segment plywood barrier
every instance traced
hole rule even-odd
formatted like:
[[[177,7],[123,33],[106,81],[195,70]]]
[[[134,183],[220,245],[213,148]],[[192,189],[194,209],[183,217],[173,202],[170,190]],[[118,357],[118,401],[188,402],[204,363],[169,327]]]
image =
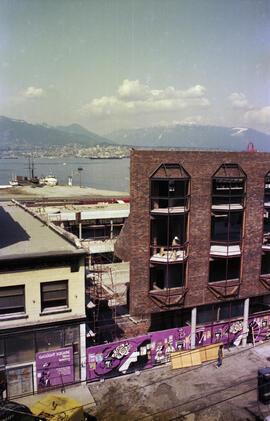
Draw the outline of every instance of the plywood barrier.
[[[217,343],[215,344],[207,345],[196,349],[184,351],[179,351],[170,353],[171,357],[172,369],[176,369],[201,365],[204,362],[213,360],[217,359],[219,346],[223,343]],[[224,349],[223,351],[223,357],[224,355]]]

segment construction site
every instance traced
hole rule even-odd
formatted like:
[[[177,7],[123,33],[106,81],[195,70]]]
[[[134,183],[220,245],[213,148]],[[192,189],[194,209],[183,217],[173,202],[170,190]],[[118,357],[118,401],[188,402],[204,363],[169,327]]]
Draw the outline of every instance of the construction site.
[[[108,198],[96,199],[92,198],[87,200],[56,199],[47,201],[31,200],[23,201],[24,205],[34,213],[51,224],[65,236],[83,247],[87,252],[85,263],[85,296],[87,320],[86,328],[87,346],[92,346],[115,341],[137,335],[138,318],[129,316],[129,272],[130,266],[128,261],[122,261],[115,252],[115,246],[120,234],[129,214],[129,198]]]

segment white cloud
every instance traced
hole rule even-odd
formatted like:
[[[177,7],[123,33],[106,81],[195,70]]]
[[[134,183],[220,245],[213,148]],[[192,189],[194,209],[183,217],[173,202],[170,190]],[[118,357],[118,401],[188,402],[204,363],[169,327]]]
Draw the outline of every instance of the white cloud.
[[[125,79],[122,84],[123,85],[120,85],[117,92],[117,96],[120,100],[128,102],[133,101],[141,100],[145,100],[149,98],[151,93],[150,89],[146,86],[141,84],[138,80],[132,81]]]
[[[195,106],[200,107],[204,107],[209,106],[210,102],[205,96],[206,90],[202,85],[196,85],[187,90],[178,90],[171,86],[160,90],[157,89],[153,90],[146,85],[141,84],[138,80],[131,81],[126,78],[119,87],[115,95],[109,97],[105,96],[93,99],[90,103],[84,105],[78,112],[82,115],[106,116],[129,115],[134,115],[144,113],[173,112]]]
[[[157,123],[155,123],[155,126],[161,126],[168,127],[180,125],[188,126],[197,125],[201,125],[205,124],[205,121],[202,116],[198,115],[194,116],[188,116],[185,118],[181,120],[171,120],[167,121],[165,120],[161,120]]]
[[[264,106],[260,108],[249,102],[245,95],[246,94],[234,92],[228,97],[231,101],[234,108],[239,110],[240,114],[235,112],[234,113],[237,117],[237,123],[235,119],[236,125],[246,125],[247,127],[251,127],[255,129],[264,131],[268,133],[270,132],[270,106]],[[239,130],[244,130],[243,128]]]
[[[195,116],[193,116],[187,117],[180,122],[179,123],[179,124],[184,125],[200,125],[205,123],[203,117],[199,115]]]
[[[247,111],[244,116],[246,122],[247,121],[250,125],[255,124],[264,125],[269,127],[270,121],[270,106],[266,106],[259,109]]]
[[[12,106],[17,105],[19,105],[27,102],[31,102],[46,97],[46,93],[44,89],[40,88],[36,88],[32,86],[30,86],[21,91],[15,96],[13,96],[8,99],[8,103],[12,105]]]
[[[29,87],[22,91],[20,95],[24,98],[27,99],[37,99],[41,98],[45,96],[45,91],[41,88],[36,88],[32,86]]]
[[[230,102],[231,100],[232,105],[234,108],[238,108],[247,109],[252,108],[249,103],[244,93],[239,92],[241,93],[234,92],[236,93],[232,93],[229,97]]]

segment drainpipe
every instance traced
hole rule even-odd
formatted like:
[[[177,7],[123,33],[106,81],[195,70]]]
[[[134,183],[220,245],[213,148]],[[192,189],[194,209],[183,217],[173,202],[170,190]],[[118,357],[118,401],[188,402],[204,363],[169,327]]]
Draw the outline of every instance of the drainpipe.
[[[248,298],[244,300],[244,304],[243,327],[243,336],[242,345],[245,346],[246,346],[247,342],[248,330],[248,324],[249,306],[249,298]]]
[[[76,221],[78,225],[79,231],[79,240],[82,240],[82,229],[81,216],[81,212],[76,212]]]
[[[86,358],[86,328],[85,323],[81,323],[80,326],[80,354],[81,368],[80,373],[81,377],[81,381],[84,382],[86,381],[86,367],[87,363]]]
[[[191,312],[191,349],[194,349],[195,347],[196,329],[196,325],[197,309],[198,308],[194,307]]]
[[[110,238],[112,241],[113,237],[113,220],[110,220]]]

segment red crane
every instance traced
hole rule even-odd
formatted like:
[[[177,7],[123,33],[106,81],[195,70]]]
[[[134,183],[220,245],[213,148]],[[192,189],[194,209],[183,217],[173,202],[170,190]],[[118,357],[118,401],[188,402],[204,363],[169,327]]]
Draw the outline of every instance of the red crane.
[[[257,149],[255,149],[254,144],[253,142],[249,142],[248,145],[247,151],[250,152],[257,152]]]

